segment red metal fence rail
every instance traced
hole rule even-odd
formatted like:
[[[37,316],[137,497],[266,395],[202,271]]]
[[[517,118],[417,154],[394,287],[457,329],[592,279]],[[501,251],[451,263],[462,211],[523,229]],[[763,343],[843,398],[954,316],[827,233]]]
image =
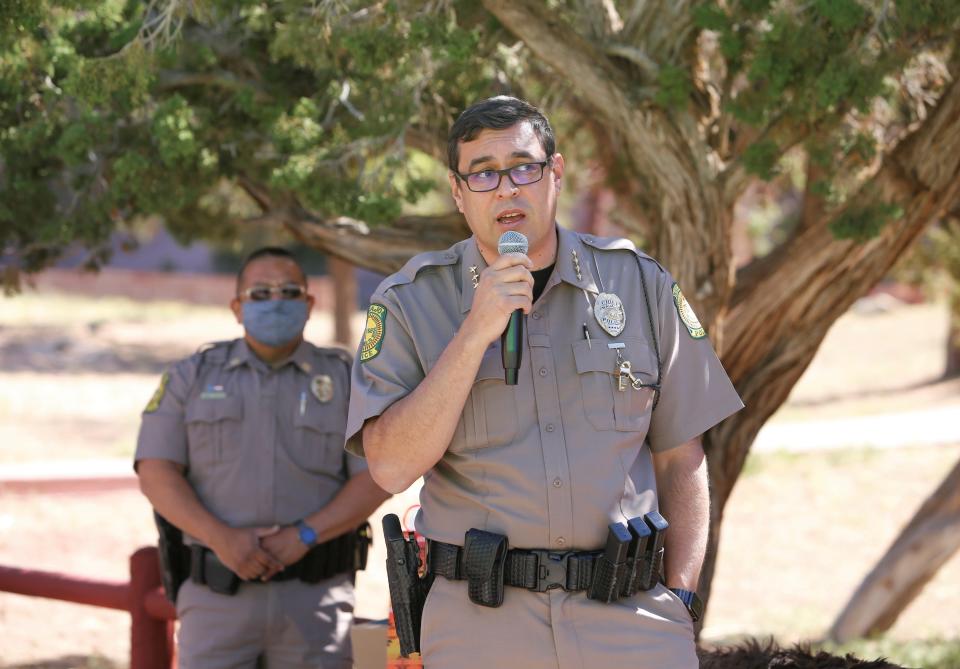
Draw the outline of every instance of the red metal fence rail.
[[[173,605],[165,598],[161,586],[157,548],[144,546],[130,556],[130,582],[109,582],[69,576],[58,573],[4,566],[0,566],[0,591],[72,602],[125,611],[131,613],[131,669],[172,669],[174,662],[173,626],[176,615]]]

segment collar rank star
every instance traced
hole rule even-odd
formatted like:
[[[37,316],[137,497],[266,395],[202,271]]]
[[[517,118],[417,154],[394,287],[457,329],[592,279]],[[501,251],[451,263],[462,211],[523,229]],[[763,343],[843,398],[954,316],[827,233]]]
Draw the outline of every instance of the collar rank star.
[[[313,377],[310,386],[311,392],[320,403],[327,403],[334,397],[334,387],[332,378],[328,375],[322,374]]]
[[[597,321],[604,330],[610,335],[614,337],[618,336],[624,331],[626,316],[622,302],[616,294],[602,292],[595,298],[594,309],[594,314]]]

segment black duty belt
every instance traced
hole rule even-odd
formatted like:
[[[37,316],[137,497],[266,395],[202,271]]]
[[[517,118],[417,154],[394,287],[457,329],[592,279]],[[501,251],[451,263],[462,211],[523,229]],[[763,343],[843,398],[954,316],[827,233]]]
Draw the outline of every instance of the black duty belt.
[[[369,524],[365,524],[358,529],[312,547],[303,558],[272,576],[267,582],[277,582],[297,579],[307,583],[315,583],[342,573],[351,573],[365,567],[371,536]],[[223,594],[234,594],[239,587],[240,577],[222,563],[213,551],[201,545],[187,547],[190,578],[196,583],[208,586],[211,590]],[[246,583],[263,583],[259,580],[251,580]]]
[[[561,588],[567,591],[580,591],[589,589],[593,580],[595,563],[603,556],[603,551],[559,551],[544,549],[509,549],[504,564],[504,585],[542,592],[554,588]],[[464,549],[460,546],[428,539],[428,572],[453,580],[468,580],[464,561]]]

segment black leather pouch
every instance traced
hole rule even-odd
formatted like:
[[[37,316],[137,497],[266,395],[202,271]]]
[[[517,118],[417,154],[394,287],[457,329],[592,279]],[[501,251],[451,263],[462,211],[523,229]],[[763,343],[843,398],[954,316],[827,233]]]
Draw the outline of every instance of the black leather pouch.
[[[237,592],[240,584],[240,577],[220,562],[216,555],[211,551],[205,551],[204,577],[204,581],[211,591],[220,594],[231,596]]]
[[[502,605],[504,593],[504,569],[508,548],[508,541],[506,536],[476,529],[470,529],[465,536],[463,559],[463,567],[468,583],[468,594],[471,601],[479,605],[496,608]]]

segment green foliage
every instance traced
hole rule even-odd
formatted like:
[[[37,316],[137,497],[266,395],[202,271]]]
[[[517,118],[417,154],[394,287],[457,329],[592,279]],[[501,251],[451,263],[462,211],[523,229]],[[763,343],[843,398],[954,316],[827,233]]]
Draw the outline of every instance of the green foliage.
[[[327,3],[212,0],[183,4],[170,18],[169,33],[180,35],[173,43],[141,40],[146,0],[11,0],[0,5],[0,248],[12,252],[21,269],[39,269],[75,241],[89,248],[94,264],[113,230],[138,216],[161,215],[178,239],[227,238],[236,230],[232,217],[258,213],[236,204],[245,197],[234,184],[238,175],[272,190],[277,198],[297,202],[318,216],[350,215],[374,225],[391,221],[437,185],[411,162],[402,137],[410,126],[446,127],[451,111],[491,91],[490,84],[510,57],[512,75],[522,75],[523,62],[498,51],[497,25],[461,25],[455,18],[477,13],[470,2],[431,7],[409,0],[396,0],[376,6],[352,0]]]
[[[258,213],[240,183],[256,183],[280,203],[303,207],[316,217],[353,216],[373,225],[387,224],[403,210],[444,187],[441,168],[424,170],[410,156],[443,155],[443,135],[458,110],[494,92],[510,91],[557,106],[552,113],[571,157],[590,142],[569,140],[587,121],[578,105],[566,105],[562,97],[577,86],[526,49],[479,4],[468,0],[414,1],[206,0],[180,3],[163,29],[144,21],[148,0],[10,0],[0,3],[0,244],[23,268],[38,269],[75,241],[91,249],[94,263],[113,229],[143,215],[160,215],[180,239],[230,237],[234,218]],[[899,0],[883,15],[880,4],[866,0],[816,0],[804,4],[749,0],[736,3],[698,3],[691,18],[698,28],[716,32],[723,68],[736,83],[723,101],[736,126],[771,124],[813,130],[812,156],[827,172],[818,186],[834,207],[853,189],[833,176],[837,165],[867,165],[878,151],[874,135],[845,121],[857,113],[865,115],[912,55],[917,40],[951,40],[960,22],[960,4],[950,0]],[[688,52],[662,57],[653,104],[685,114],[705,95]],[[740,159],[750,174],[767,179],[776,174],[786,142],[777,132],[759,132],[763,139],[747,146]],[[885,205],[845,214],[837,224],[838,234],[860,240],[893,215]],[[581,31],[580,3],[555,2],[553,17]],[[612,181],[631,170],[625,160],[615,156],[606,164]]]
[[[896,205],[880,202],[876,202],[869,205],[858,207],[849,207],[838,215],[830,225],[831,231],[836,238],[864,242],[876,236],[884,226],[903,215],[903,209]]]
[[[669,109],[678,109],[686,105],[692,91],[692,84],[688,71],[684,68],[672,66],[665,66],[660,71],[658,77],[659,88],[655,98],[657,103]]]
[[[77,58],[70,76],[64,82],[65,91],[89,108],[108,108],[120,112],[130,112],[146,102],[153,72],[151,63],[152,55],[136,43],[124,52],[110,57],[85,59]]]
[[[845,127],[842,121],[849,110],[868,113],[874,100],[887,94],[888,78],[901,70],[913,53],[911,47],[895,45],[894,40],[915,40],[921,34],[927,39],[949,38],[960,22],[960,3],[932,0],[898,1],[883,14],[878,4],[855,0],[818,0],[804,4],[760,2],[737,3],[726,9],[712,3],[703,4],[694,14],[697,25],[718,32],[720,49],[731,72],[742,72],[749,84],[726,103],[736,120],[761,128],[775,119],[778,123],[819,128],[818,140],[823,146],[824,163],[832,172],[843,159],[857,131]],[[748,158],[755,174],[769,174],[769,147],[760,147]],[[857,148],[865,154],[870,152],[862,141]]]
[[[771,140],[762,140],[750,145],[744,152],[743,160],[746,171],[765,180],[771,179],[777,172],[777,164],[780,158],[781,152],[777,144]]]

